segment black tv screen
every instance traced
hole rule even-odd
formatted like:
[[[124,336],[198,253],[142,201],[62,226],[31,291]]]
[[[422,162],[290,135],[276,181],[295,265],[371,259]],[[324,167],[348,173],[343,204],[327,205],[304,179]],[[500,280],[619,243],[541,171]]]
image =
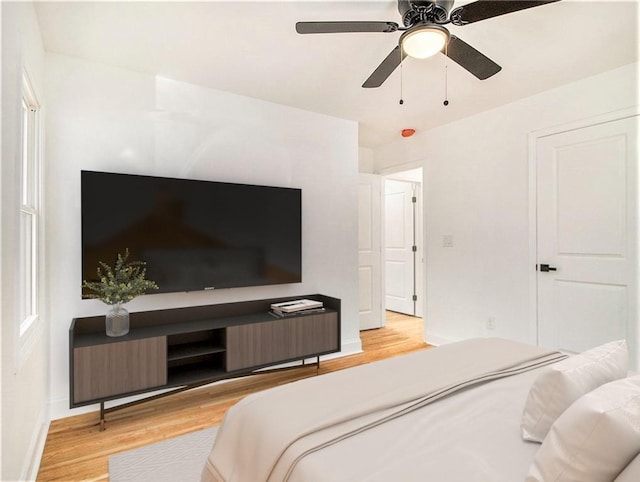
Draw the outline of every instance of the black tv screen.
[[[130,261],[146,262],[147,277],[160,287],[152,293],[175,292],[301,282],[301,190],[297,189],[88,171],[81,171],[82,245],[82,280],[97,281],[96,269],[100,260],[113,267],[118,254],[128,249]]]

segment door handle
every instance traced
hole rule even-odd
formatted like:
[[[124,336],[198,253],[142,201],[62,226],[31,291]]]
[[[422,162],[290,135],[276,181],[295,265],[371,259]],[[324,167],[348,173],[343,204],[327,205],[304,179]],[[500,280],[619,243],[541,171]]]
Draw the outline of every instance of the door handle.
[[[557,268],[555,267],[550,266],[547,264],[540,264],[540,271],[542,272],[557,271]]]

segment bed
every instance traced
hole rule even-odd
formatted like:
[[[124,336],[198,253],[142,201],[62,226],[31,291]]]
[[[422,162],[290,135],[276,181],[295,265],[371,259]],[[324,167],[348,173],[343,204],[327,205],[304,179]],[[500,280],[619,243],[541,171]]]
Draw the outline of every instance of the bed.
[[[244,482],[277,481],[299,482],[342,481],[410,481],[414,480],[496,482],[560,480],[638,482],[640,475],[640,377],[628,377],[626,343],[620,340],[572,357],[554,351],[502,339],[472,339],[291,383],[246,397],[227,412],[202,472],[202,482]],[[596,414],[603,412],[617,415],[603,424]],[[573,447],[574,439],[580,439],[580,447]],[[590,434],[575,433],[576,427]]]

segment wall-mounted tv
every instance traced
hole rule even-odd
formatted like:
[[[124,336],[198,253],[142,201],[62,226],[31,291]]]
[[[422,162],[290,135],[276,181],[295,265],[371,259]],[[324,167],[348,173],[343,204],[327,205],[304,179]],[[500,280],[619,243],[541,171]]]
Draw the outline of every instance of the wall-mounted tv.
[[[82,280],[96,281],[98,261],[113,265],[118,254],[128,249],[132,260],[146,261],[147,278],[156,282],[160,288],[153,293],[177,292],[302,282],[301,244],[301,189],[87,171],[81,171],[82,247]]]

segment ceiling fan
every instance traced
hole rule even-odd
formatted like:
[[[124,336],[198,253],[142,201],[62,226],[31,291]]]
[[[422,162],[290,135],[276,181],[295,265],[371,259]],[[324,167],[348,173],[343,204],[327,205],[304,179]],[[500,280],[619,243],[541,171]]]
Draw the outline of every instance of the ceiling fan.
[[[380,21],[336,21],[296,22],[296,31],[301,34],[362,32],[383,33],[403,32],[397,45],[375,70],[361,87],[368,88],[380,87],[407,56],[418,58],[426,58],[440,51],[479,79],[484,80],[494,75],[501,70],[500,66],[456,36],[450,34],[444,25],[449,24],[461,26],[502,15],[555,2],[560,0],[479,0],[451,10],[454,0],[398,0],[398,9],[402,18],[403,28],[394,22]]]

